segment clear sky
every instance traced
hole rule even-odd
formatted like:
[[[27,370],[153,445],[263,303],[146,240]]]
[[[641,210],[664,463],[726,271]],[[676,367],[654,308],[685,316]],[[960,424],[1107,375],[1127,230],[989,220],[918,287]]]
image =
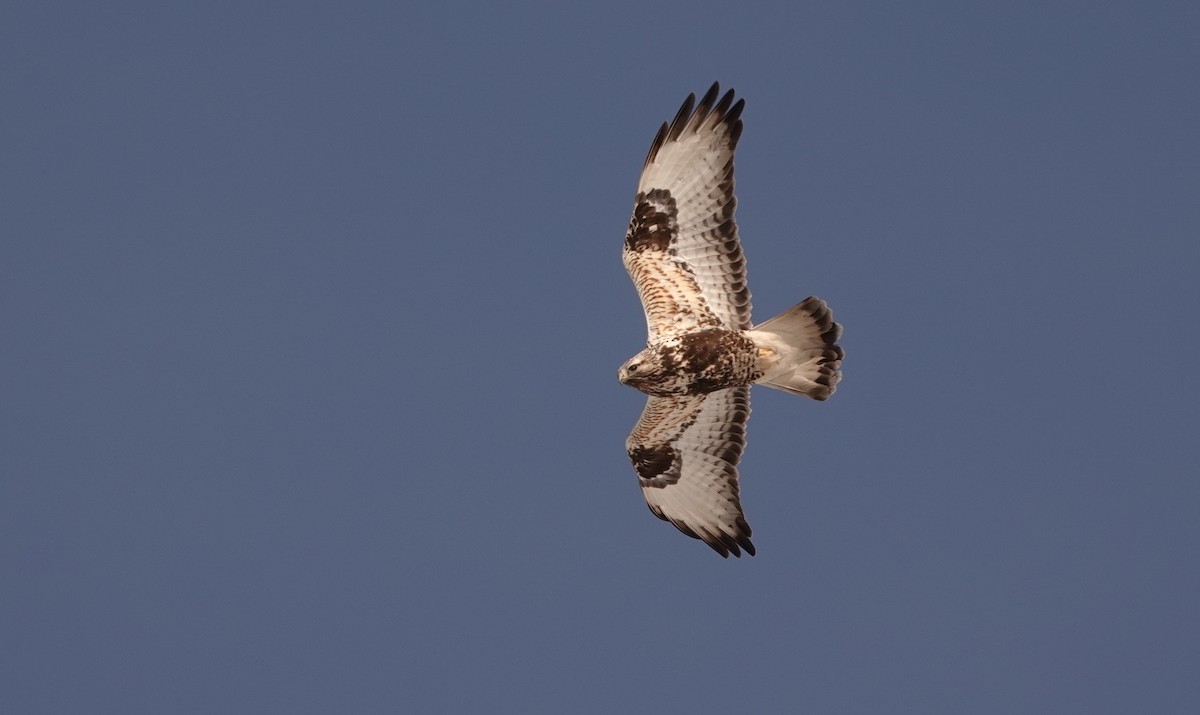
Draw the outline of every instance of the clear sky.
[[[1200,11],[1194,2],[1064,3],[64,3],[7,2],[0,16],[0,711],[7,713],[1170,713],[1200,712],[1200,318]],[[622,445],[644,399],[616,381],[615,369],[644,343],[644,320],[619,256],[640,164],[659,123],[717,79],[747,100],[737,166],[738,217],[759,321],[815,293],[845,326],[844,382],[827,404],[756,388],[741,484],[758,557],[724,560],[647,512]]]

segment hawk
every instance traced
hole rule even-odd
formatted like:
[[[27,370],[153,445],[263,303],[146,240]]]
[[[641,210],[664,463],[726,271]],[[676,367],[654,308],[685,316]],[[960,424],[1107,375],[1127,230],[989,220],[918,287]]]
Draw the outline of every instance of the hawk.
[[[690,94],[674,118],[660,127],[645,159],[623,250],[623,261],[640,297],[648,330],[646,347],[619,367],[618,380],[649,395],[641,416],[626,441],[627,451],[650,511],[687,535],[702,540],[724,557],[756,553],[740,503],[737,466],[744,449],[750,384],[759,384],[822,401],[833,394],[839,381],[843,350],[836,344],[842,331],[825,302],[813,296],[759,325],[753,325],[745,265],[734,216],[733,155],[742,130],[743,101],[730,90],[718,99],[720,88],[715,82],[698,104]]]

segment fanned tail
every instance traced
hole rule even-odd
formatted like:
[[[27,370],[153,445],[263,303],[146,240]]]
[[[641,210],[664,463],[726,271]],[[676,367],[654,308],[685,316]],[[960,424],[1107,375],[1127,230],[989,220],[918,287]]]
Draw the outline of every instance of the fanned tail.
[[[747,332],[759,348],[759,364],[764,374],[755,382],[769,387],[819,400],[825,400],[833,394],[841,377],[840,365],[845,353],[836,343],[841,336],[841,326],[833,320],[832,313],[824,301],[816,297],[810,297],[795,306],[753,328]]]

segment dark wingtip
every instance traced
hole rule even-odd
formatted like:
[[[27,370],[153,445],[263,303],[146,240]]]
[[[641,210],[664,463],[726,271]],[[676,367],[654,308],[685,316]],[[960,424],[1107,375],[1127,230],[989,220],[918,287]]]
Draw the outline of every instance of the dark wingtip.
[[[756,550],[750,539],[751,531],[744,518],[739,517],[737,521],[738,534],[731,534],[720,532],[714,533],[706,531],[702,536],[690,529],[684,530],[681,526],[681,531],[704,542],[725,559],[732,554],[735,558],[740,558],[743,550],[749,556],[756,556]]]
[[[689,94],[672,120],[662,125],[650,147],[644,165],[648,165],[654,161],[659,151],[666,142],[677,140],[690,125],[695,129],[704,124],[703,120],[714,114],[729,128],[731,146],[735,147],[742,132],[742,122],[740,117],[745,105],[744,99],[739,99],[734,103],[735,91],[731,88],[720,96],[720,82],[714,82],[697,104],[695,93]]]
[[[692,538],[702,541],[724,558],[728,558],[731,554],[735,557],[741,558],[743,549],[749,556],[753,556],[757,553],[750,539],[751,531],[744,518],[739,517],[737,522],[738,534],[732,535],[722,532],[713,533],[705,530],[701,534],[684,523],[672,520],[657,512],[653,512],[657,516],[672,523],[679,531]]]
[[[715,82],[713,84],[703,97],[697,106],[695,113],[696,116],[702,118],[706,116],[711,112],[719,92],[719,83]]]
[[[738,529],[738,533],[736,538],[738,543],[750,556],[756,555],[756,550],[750,539],[752,531],[748,523],[744,517],[739,516],[736,522]]]
[[[652,142],[644,162],[644,166],[652,163],[658,152],[665,142],[669,128],[668,123],[664,122]]]
[[[692,113],[695,103],[695,93],[690,93],[682,105],[671,123],[668,139],[673,140],[678,139],[687,123]]]
[[[723,534],[720,538],[708,539],[703,539],[706,543],[724,558],[728,558],[731,554],[737,558],[741,558],[743,550],[747,556],[756,556],[756,550],[749,538],[743,535],[739,535],[735,537]]]
[[[744,99],[739,99],[726,116],[724,121],[730,125],[730,139],[731,143],[735,148],[743,129],[743,124],[740,117],[745,105]],[[733,90],[730,90],[731,95]]]

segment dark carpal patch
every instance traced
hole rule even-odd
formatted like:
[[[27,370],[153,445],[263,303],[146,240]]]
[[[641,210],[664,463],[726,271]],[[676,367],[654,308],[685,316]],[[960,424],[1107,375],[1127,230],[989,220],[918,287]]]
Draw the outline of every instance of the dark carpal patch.
[[[653,487],[662,488],[677,483],[679,479],[679,470],[674,468],[678,455],[676,450],[664,443],[654,445],[640,445],[628,450],[629,457],[644,487]]]
[[[635,206],[626,237],[626,243],[629,250],[639,252],[648,250],[666,251],[678,231],[676,200],[667,189],[655,189],[648,192],[639,193],[636,198]]]

